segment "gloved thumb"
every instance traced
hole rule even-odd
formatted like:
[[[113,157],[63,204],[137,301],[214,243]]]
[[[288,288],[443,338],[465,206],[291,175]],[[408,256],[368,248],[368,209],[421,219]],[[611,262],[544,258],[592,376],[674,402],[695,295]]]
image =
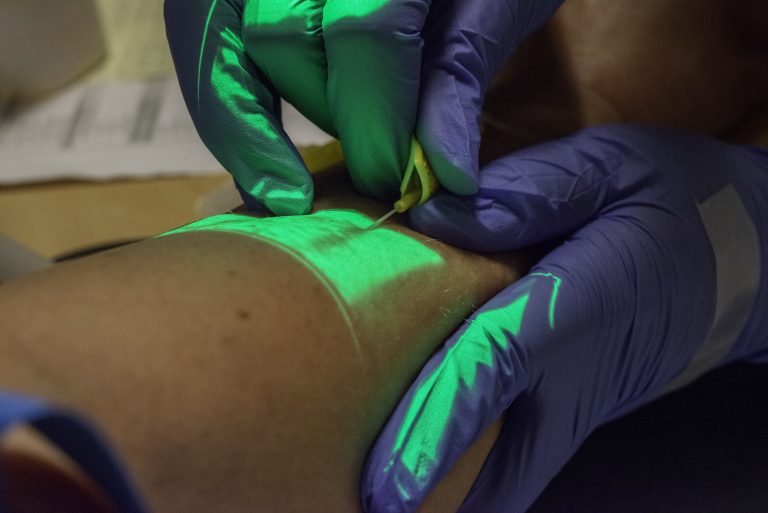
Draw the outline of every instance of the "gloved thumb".
[[[423,55],[420,102],[416,132],[441,184],[449,191],[458,194],[473,194],[477,191],[479,166],[478,159],[480,140],[479,118],[487,88],[502,65],[524,39],[546,22],[564,0],[507,0],[433,1],[429,17],[423,31],[425,45]]]
[[[529,148],[490,163],[481,172],[478,193],[473,196],[459,196],[443,191],[429,202],[410,211],[410,223],[417,230],[430,236],[476,252],[493,252],[508,251],[564,237],[593,219],[617,193],[629,194],[639,186],[647,174],[631,168],[638,166],[644,159],[636,150],[619,142],[622,131],[619,126],[600,130],[586,130],[567,138]],[[621,183],[616,183],[615,176],[620,176]]]

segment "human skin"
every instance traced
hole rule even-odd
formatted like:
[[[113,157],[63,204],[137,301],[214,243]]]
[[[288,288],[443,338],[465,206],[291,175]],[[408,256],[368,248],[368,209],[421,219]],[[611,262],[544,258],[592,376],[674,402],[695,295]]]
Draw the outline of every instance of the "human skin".
[[[349,192],[342,180],[333,179],[320,189],[317,208],[334,207],[311,216],[262,219],[240,217],[252,234],[207,230],[171,234],[67,264],[0,286],[0,365],[1,387],[43,397],[88,416],[112,441],[155,512],[359,512],[358,484],[366,452],[402,393],[426,359],[472,310],[522,274],[526,265],[521,257],[486,257],[467,253],[417,234],[393,222],[370,232],[363,230],[388,208]],[[455,511],[472,482],[493,439],[492,431],[422,511]],[[267,227],[293,233],[289,246]],[[343,265],[341,272],[326,265]],[[318,251],[333,258],[316,257]]]
[[[489,91],[484,105],[482,160],[489,161],[515,149],[564,136],[584,127],[617,122],[661,124],[708,134],[734,143],[768,145],[768,4],[762,0],[731,2],[727,0],[651,0],[640,2],[632,0],[567,0],[549,24],[525,42],[499,73]]]
[[[765,93],[768,89],[766,3],[754,0],[739,3],[711,0],[702,2],[655,0],[640,3],[629,0],[568,0],[552,22],[528,42],[501,73],[490,92],[486,106],[483,159],[487,161],[519,147],[562,135],[585,126],[616,121],[661,123],[704,132],[738,143],[768,144],[768,119]],[[228,278],[221,284],[230,286],[236,297],[242,298],[239,284]],[[155,469],[140,480],[163,479],[163,469]],[[458,472],[463,484],[474,474]],[[447,486],[445,490],[458,492],[461,486]],[[129,459],[132,468],[143,465],[144,458],[138,464]],[[473,462],[477,464],[483,455],[481,449]],[[179,249],[187,250],[191,243],[179,244]],[[445,503],[438,511],[452,511]],[[191,281],[200,289],[197,275]],[[134,259],[142,254],[135,248]],[[177,507],[171,503],[169,512]]]

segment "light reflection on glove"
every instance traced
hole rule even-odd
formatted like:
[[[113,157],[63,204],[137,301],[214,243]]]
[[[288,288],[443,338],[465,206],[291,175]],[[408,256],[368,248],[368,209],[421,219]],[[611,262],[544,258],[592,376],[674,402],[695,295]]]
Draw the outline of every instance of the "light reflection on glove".
[[[445,192],[410,213],[413,226],[429,235],[477,251],[504,251],[571,235],[525,276],[481,308],[426,365],[382,432],[368,459],[361,488],[366,513],[412,512],[458,458],[488,426],[504,413],[504,429],[460,510],[464,513],[511,513],[524,512],[585,439],[600,424],[625,413],[716,366],[739,359],[765,360],[768,355],[768,152],[729,145],[701,136],[650,128],[616,125],[589,129],[565,139],[531,148],[494,162],[483,171],[477,197],[458,197]]]
[[[293,144],[281,128],[278,97],[283,97],[320,127],[341,140],[353,182],[359,191],[389,202],[397,197],[414,131],[422,143],[440,182],[451,192],[471,195],[477,188],[479,134],[478,119],[486,87],[502,63],[526,36],[545,22],[563,1],[559,0],[165,0],[165,15],[168,36],[180,84],[190,113],[205,144],[235,178],[248,205],[252,198],[279,214],[308,213],[313,199],[313,183]]]

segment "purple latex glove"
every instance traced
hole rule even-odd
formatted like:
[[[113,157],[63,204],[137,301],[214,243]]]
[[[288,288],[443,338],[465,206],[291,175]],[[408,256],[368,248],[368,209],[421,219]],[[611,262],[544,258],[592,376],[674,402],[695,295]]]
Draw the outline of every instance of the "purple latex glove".
[[[368,459],[361,485],[366,513],[413,512],[464,451],[502,414],[505,420],[501,434],[460,511],[464,513],[515,513],[525,511],[591,432],[602,423],[623,414],[721,364],[740,359],[765,360],[768,355],[768,151],[729,145],[702,136],[651,128],[617,125],[588,129],[568,138],[531,148],[490,164],[482,173],[479,193],[474,197],[458,197],[445,192],[411,213],[411,224],[428,235],[477,251],[511,250],[554,238],[568,238],[525,276],[481,308],[426,365],[387,424]]]
[[[479,133],[478,120],[486,88],[498,69],[520,42],[553,14],[562,0],[165,0],[165,14],[168,37],[184,99],[200,135],[210,150],[235,178],[247,204],[252,205],[251,197],[277,214],[308,213],[313,199],[312,180],[292,143],[281,128],[278,99],[285,98],[322,129],[340,138],[353,182],[360,192],[388,201],[397,198],[414,131],[420,139],[441,183],[453,193],[470,194],[477,191]]]

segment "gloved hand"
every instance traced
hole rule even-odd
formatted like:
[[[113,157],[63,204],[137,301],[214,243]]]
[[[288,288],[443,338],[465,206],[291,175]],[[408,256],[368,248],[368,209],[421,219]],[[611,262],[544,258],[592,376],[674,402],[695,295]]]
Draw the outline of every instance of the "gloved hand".
[[[385,200],[396,199],[409,154],[411,137],[416,133],[443,186],[457,194],[471,194],[477,191],[479,133],[478,120],[486,87],[498,69],[523,38],[545,22],[564,0],[165,0],[165,14],[168,37],[184,99],[203,141],[227,170],[233,174],[249,206],[256,200],[278,214],[308,213],[313,199],[313,183],[297,152],[280,125],[279,98],[283,97],[327,133],[340,138],[353,182],[360,192]]]
[[[391,418],[369,456],[361,485],[366,513],[411,512],[483,430],[504,413],[503,430],[459,512],[466,513],[512,513],[525,511],[590,433],[602,423],[623,414],[718,365],[738,359],[768,358],[768,151],[732,146],[701,136],[651,128],[617,125],[584,130],[572,137],[534,147],[491,163],[482,173],[477,197],[458,197],[444,192],[410,213],[413,226],[427,234],[476,251],[504,251],[569,236],[525,276],[476,312],[426,365]]]

